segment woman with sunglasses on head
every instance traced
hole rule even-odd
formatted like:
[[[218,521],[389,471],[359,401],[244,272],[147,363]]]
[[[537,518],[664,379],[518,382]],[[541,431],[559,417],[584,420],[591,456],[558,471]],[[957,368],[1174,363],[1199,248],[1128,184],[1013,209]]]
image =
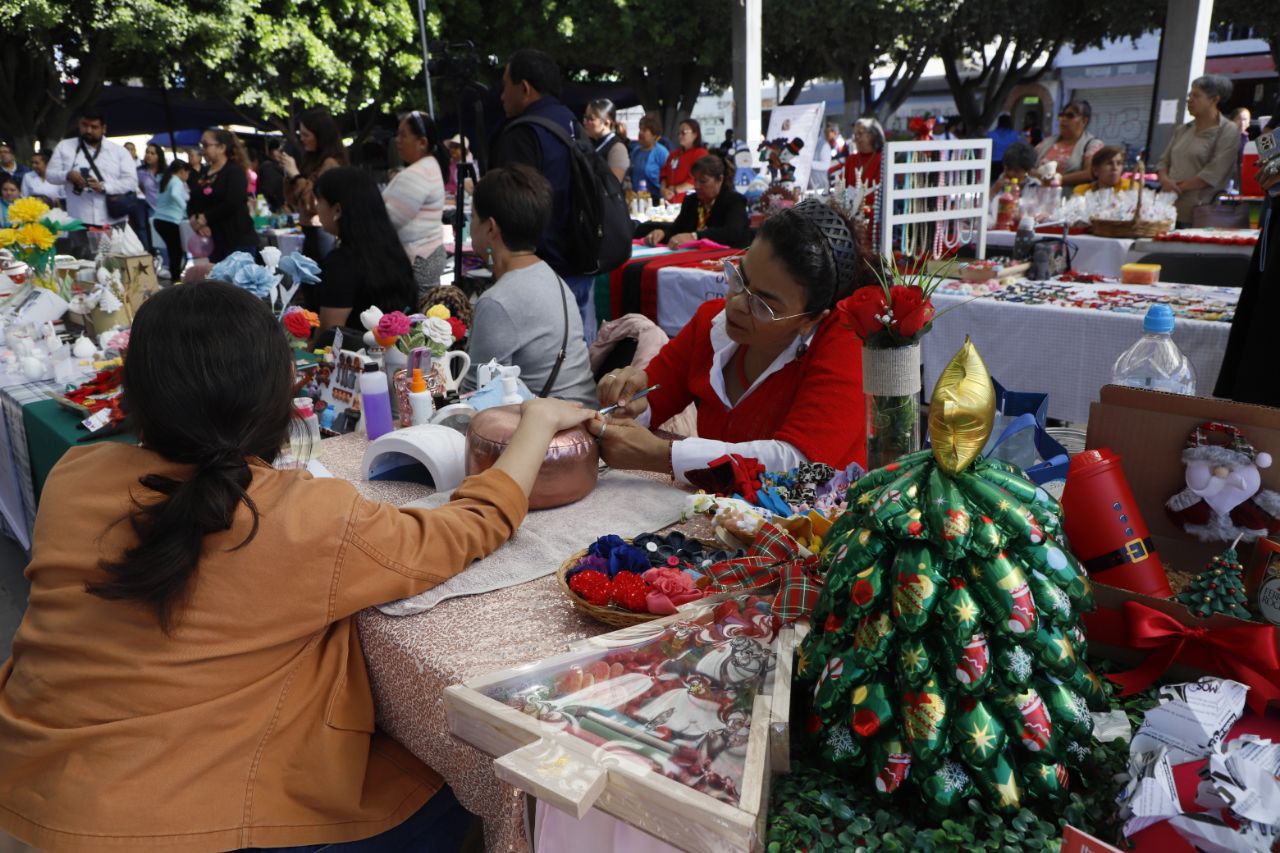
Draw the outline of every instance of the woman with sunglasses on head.
[[[415,109],[400,120],[395,141],[398,155],[406,167],[397,173],[382,193],[388,215],[412,266],[419,298],[438,283],[447,258],[443,244],[442,216],[446,198],[444,177],[450,166],[450,153],[441,141],[434,119]]]
[[[1055,161],[1064,188],[1093,181],[1091,165],[1092,157],[1105,144],[1102,140],[1089,133],[1087,129],[1091,119],[1091,106],[1087,100],[1077,99],[1068,103],[1059,114],[1059,127],[1058,134],[1043,141],[1037,148],[1037,167]]]
[[[273,155],[286,174],[285,195],[287,205],[299,215],[304,235],[304,254],[319,262],[333,249],[334,242],[321,225],[314,188],[319,178],[329,170],[350,164],[337,121],[327,110],[320,108],[305,112],[299,119],[298,139],[302,150],[301,163],[282,148],[277,150]]]
[[[202,135],[200,145],[206,166],[189,178],[190,195],[187,206],[191,227],[198,235],[212,239],[214,249],[209,257],[214,264],[239,251],[257,255],[257,237],[248,208],[247,177],[247,156],[242,143],[235,134],[220,128],[211,128]]]
[[[729,287],[727,299],[706,301],[682,331],[643,370],[628,367],[605,375],[596,389],[601,405],[621,405],[619,413],[591,427],[602,442],[603,458],[614,468],[667,472],[685,482],[689,473],[730,452],[756,458],[769,470],[787,470],[805,462],[819,462],[842,468],[854,461],[865,462],[865,415],[861,379],[861,346],[853,331],[842,326],[832,314],[837,301],[851,292],[860,260],[849,224],[832,207],[811,199],[766,219],[747,254],[724,265]],[[698,404],[697,437],[672,442],[651,433],[647,426],[664,422],[691,403]],[[662,386],[638,399],[641,389]]]
[[[733,188],[735,168],[727,158],[718,153],[706,154],[691,169],[694,191],[685,196],[679,215],[673,223],[647,223],[638,227],[636,237],[643,237],[649,246],[664,243],[674,249],[697,239],[706,239],[734,248],[745,248],[751,241],[746,199]]]

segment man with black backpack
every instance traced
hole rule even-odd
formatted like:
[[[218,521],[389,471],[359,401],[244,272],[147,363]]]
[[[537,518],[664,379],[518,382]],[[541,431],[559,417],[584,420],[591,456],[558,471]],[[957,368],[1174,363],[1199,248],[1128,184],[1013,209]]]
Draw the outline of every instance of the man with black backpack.
[[[596,320],[592,289],[595,275],[611,270],[626,260],[630,252],[631,225],[622,188],[569,109],[560,102],[561,76],[557,63],[545,52],[523,48],[512,54],[504,71],[501,98],[507,120],[493,145],[492,164],[499,167],[519,163],[529,165],[546,177],[552,188],[552,217],[536,252],[563,278],[575,296],[583,321],[584,334],[589,343],[595,336]]]

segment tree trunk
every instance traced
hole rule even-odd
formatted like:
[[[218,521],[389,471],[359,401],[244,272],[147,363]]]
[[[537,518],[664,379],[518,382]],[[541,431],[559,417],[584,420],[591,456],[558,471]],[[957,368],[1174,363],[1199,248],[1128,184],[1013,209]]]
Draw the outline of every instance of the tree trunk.
[[[780,102],[781,105],[794,105],[802,92],[804,87],[809,81],[808,77],[792,79],[790,86]]]
[[[842,126],[847,127],[863,113],[862,100],[863,70],[860,65],[848,65],[840,68],[840,77],[843,89]]]

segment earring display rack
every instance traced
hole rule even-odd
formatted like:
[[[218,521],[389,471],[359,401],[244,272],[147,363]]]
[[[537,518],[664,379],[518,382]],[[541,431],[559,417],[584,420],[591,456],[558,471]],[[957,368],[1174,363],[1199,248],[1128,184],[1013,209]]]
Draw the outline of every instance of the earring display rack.
[[[884,150],[881,189],[877,197],[876,220],[879,224],[880,252],[890,258],[896,250],[908,257],[937,259],[952,256],[965,243],[974,243],[977,258],[985,259],[987,222],[991,173],[991,139],[972,140],[936,140],[887,143]]]

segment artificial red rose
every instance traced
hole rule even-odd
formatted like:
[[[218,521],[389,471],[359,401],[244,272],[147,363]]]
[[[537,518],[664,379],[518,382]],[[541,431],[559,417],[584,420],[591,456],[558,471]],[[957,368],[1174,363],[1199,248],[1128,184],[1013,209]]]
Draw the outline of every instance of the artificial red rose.
[[[468,330],[465,324],[457,318],[450,316],[447,320],[456,342],[462,340],[467,336]]]
[[[646,612],[657,614],[674,614],[679,606],[704,596],[704,592],[696,587],[693,578],[682,570],[675,568],[660,567],[648,570],[640,576],[649,587],[646,598]]]
[[[287,314],[283,318],[283,323],[287,331],[296,338],[305,339],[309,337],[311,333],[311,326],[303,311],[295,311]]]
[[[854,604],[859,606],[863,606],[867,604],[872,600],[874,591],[872,585],[867,580],[856,580],[851,591],[851,599]]]
[[[893,315],[893,328],[902,338],[911,338],[918,334],[933,318],[934,310],[931,302],[927,301],[921,288],[906,286],[892,286],[890,290]]]
[[[864,341],[874,334],[883,330],[885,325],[877,318],[884,315],[888,306],[883,289],[878,286],[868,286],[857,289],[848,297],[838,303],[837,310],[843,325],[852,330]]]

